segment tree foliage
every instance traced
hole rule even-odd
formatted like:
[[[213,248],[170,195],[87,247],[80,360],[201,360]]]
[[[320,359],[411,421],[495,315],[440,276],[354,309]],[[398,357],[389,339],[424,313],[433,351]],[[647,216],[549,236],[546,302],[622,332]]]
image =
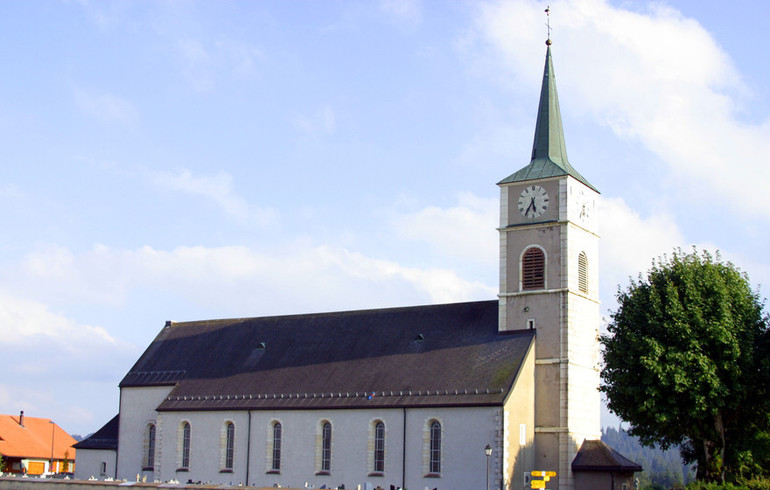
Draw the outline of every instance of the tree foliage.
[[[664,257],[655,261],[645,277],[641,277],[617,293],[618,309],[612,314],[607,333],[600,338],[604,353],[601,390],[607,395],[609,409],[631,424],[630,433],[648,445],[659,443],[664,449],[672,445],[681,445],[684,460],[697,462],[697,478],[709,481],[724,481],[725,476],[739,473],[741,466],[754,468],[770,458],[762,438],[770,428],[768,417],[770,405],[770,340],[762,301],[751,287],[747,276],[732,264],[706,252],[684,253],[677,249],[670,258]]]

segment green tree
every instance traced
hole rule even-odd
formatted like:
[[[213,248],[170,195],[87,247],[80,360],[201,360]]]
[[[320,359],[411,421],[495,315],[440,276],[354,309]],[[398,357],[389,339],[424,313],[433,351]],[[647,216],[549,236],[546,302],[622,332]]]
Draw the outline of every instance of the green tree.
[[[631,424],[629,433],[636,436],[646,445],[660,444],[664,449],[681,444],[684,460],[697,462],[696,476],[699,480],[724,482],[726,476],[737,473],[739,465],[750,466],[768,455],[751,452],[754,448],[762,446],[761,435],[769,433],[768,414],[770,406],[770,355],[767,320],[758,293],[751,288],[747,275],[730,263],[705,251],[688,253],[676,249],[672,256],[655,260],[645,278],[641,275],[626,288],[618,290],[617,297],[619,307],[611,316],[607,334],[600,337],[604,353],[601,391],[605,392],[610,410]]]

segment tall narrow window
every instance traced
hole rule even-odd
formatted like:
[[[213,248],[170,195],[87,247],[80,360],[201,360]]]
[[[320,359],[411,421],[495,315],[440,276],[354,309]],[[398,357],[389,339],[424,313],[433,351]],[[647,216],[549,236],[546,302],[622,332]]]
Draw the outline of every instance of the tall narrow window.
[[[434,420],[430,426],[430,458],[429,469],[430,473],[438,474],[441,470],[441,424],[437,421]]]
[[[279,471],[281,466],[281,450],[282,428],[281,424],[279,422],[275,422],[273,426],[272,436],[273,440],[272,455],[272,462],[271,469],[274,471]]]
[[[182,440],[181,463],[181,468],[188,469],[190,461],[190,451],[191,429],[189,422],[184,422],[182,429]]]
[[[588,270],[587,257],[584,252],[580,252],[578,259],[578,287],[580,292],[587,293],[588,291]]]
[[[525,290],[545,289],[545,254],[540,248],[532,247],[525,251],[522,258],[521,267],[522,289]]]
[[[232,422],[228,422],[226,426],[226,433],[225,456],[225,469],[232,470],[234,465],[234,445],[235,427]]]
[[[384,472],[385,454],[385,427],[383,421],[377,421],[374,428],[374,460],[373,471],[380,473]]]
[[[146,448],[144,469],[149,470],[153,470],[154,466],[155,453],[156,433],[156,428],[154,424],[148,424],[146,434]]]
[[[323,423],[322,430],[322,443],[321,466],[321,471],[328,472],[330,471],[331,455],[332,429],[331,423],[327,421]]]

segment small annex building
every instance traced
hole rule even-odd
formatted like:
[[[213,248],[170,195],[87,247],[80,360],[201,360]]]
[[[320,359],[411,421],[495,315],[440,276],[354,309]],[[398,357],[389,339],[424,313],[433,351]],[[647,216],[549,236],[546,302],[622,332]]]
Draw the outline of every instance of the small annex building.
[[[451,489],[483,488],[528,489],[532,470],[556,472],[547,488],[568,490],[584,488],[571,465],[584,441],[600,439],[599,355],[598,192],[567,160],[549,39],[530,163],[500,181],[500,293],[488,301],[312,314],[167,323],[120,383],[119,417],[78,446],[78,469],[110,473],[110,454],[115,454],[114,477],[119,479],[285,487]]]
[[[5,473],[24,475],[40,475],[60,473],[71,473],[75,469],[76,451],[73,446],[77,441],[50,419],[25,416],[22,410],[18,416],[0,414],[0,454],[5,465]]]
[[[72,446],[82,455],[84,450],[89,457],[79,457],[77,467],[75,471],[75,477],[79,479],[102,478],[114,478],[116,469],[118,440],[119,415],[116,415],[105,425],[85,439]]]
[[[635,472],[641,472],[643,468],[638,464],[628,459],[600,440],[585,440],[572,463],[572,469],[575,476],[575,485],[579,488],[588,488],[618,490],[630,490],[636,488],[635,481]]]

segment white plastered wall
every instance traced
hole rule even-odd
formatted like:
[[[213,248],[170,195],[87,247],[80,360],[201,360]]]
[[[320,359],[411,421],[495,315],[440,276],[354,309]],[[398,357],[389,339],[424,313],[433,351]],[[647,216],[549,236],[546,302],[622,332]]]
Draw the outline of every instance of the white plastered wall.
[[[502,471],[503,479],[503,488],[516,490],[530,487],[524,485],[524,472],[530,472],[534,469],[535,461],[534,435],[535,431],[535,417],[533,400],[535,396],[534,362],[535,354],[533,346],[526,355],[513,386],[505,402],[504,409],[504,426]],[[492,484],[490,488],[499,488]]]
[[[148,481],[161,480],[162,476],[157,471],[158,462],[162,454],[162,446],[158,443],[164,427],[159,419],[156,408],[170,392],[173,387],[167,386],[159,387],[139,387],[121,388],[120,405],[119,439],[117,465],[117,475],[118,479],[136,480],[138,474],[140,478],[147,477]],[[145,432],[145,428],[149,422],[156,422],[156,472],[143,472],[142,467]]]
[[[366,483],[384,487],[431,488],[453,489],[484,488],[487,461],[484,449],[488,443],[494,450],[490,459],[491,481],[502,476],[503,414],[501,407],[456,407],[458,408],[299,410],[272,411],[163,412],[158,416],[159,426],[157,447],[162,447],[162,459],[156,462],[156,476],[161,475],[163,481],[175,479],[183,483],[188,480],[224,484],[246,484],[246,458],[248,453],[248,485],[270,487],[277,485],[301,488],[307,485],[334,487],[343,484],[350,489]],[[425,429],[429,421],[436,419],[442,424],[442,470],[438,478],[425,477]],[[332,425],[332,446],[331,469],[328,475],[317,475],[317,457],[320,442],[316,436],[316,430],[322,420],[328,420]],[[220,466],[220,429],[228,420],[235,424],[235,461],[232,473],[222,473]],[[385,468],[382,475],[373,475],[371,452],[371,424],[380,419],[385,425]],[[191,424],[191,448],[189,471],[178,472],[178,426],[185,421]],[[271,472],[269,453],[272,432],[268,429],[276,419],[282,423],[282,465],[279,473]],[[406,442],[403,436],[406,421]],[[249,447],[249,417],[251,426]],[[406,461],[406,476],[402,471]],[[141,440],[133,445],[139,448]]]
[[[99,479],[114,478],[115,474],[116,454],[116,450],[100,449],[77,449],[76,456],[75,470],[74,474],[76,479],[81,480],[86,480],[92,477]],[[101,470],[104,462],[104,471]]]

